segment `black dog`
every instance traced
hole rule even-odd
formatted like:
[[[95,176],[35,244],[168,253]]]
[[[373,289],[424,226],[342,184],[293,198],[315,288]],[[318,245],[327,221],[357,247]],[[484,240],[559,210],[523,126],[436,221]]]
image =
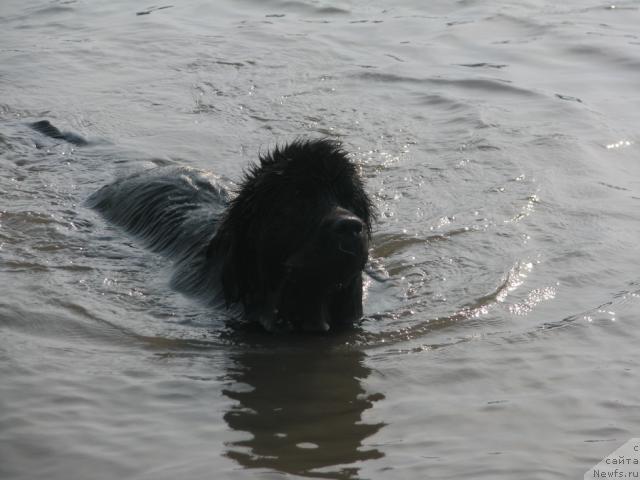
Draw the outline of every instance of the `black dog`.
[[[231,195],[215,175],[188,168],[164,167],[144,171],[104,187],[89,198],[88,203],[105,217],[143,240],[151,248],[175,260],[174,287],[183,292],[207,296],[228,305],[240,304],[247,318],[259,321],[268,331],[289,328],[311,331],[326,331],[333,327],[350,324],[362,316],[362,273],[367,260],[373,208],[356,170],[338,144],[328,140],[295,141],[262,157],[259,164],[251,166],[236,193]]]

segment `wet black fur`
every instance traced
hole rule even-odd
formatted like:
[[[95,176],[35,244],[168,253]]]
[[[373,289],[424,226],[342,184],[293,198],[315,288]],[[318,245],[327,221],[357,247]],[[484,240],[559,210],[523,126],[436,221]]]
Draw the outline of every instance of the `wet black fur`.
[[[144,241],[148,247],[173,259],[176,267],[172,282],[177,289],[186,293],[201,295],[229,306],[242,305],[245,317],[258,321],[268,329],[291,328],[321,330],[351,323],[362,316],[362,273],[366,260],[374,211],[355,167],[337,143],[327,140],[295,141],[260,157],[259,163],[250,166],[238,189],[230,194],[217,176],[189,168],[165,167],[148,170],[107,185],[90,197],[87,203],[108,219]]]

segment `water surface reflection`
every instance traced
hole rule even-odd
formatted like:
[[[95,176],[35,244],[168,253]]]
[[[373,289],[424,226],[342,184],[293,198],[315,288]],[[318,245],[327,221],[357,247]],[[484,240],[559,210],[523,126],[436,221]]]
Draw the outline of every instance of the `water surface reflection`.
[[[358,351],[335,351],[329,348],[320,349],[316,347],[307,350],[246,352],[238,354],[229,373],[230,379],[234,381],[234,388],[223,393],[238,403],[223,416],[233,430],[251,433],[251,438],[228,444],[225,454],[247,468],[265,468],[291,474],[344,479],[358,479],[358,468],[353,466],[356,462],[383,457],[383,453],[376,449],[363,446],[365,439],[376,433],[385,423],[363,423],[363,412],[372,407],[374,402],[384,397],[380,394],[367,394],[361,382],[372,372],[364,363],[365,354]]]

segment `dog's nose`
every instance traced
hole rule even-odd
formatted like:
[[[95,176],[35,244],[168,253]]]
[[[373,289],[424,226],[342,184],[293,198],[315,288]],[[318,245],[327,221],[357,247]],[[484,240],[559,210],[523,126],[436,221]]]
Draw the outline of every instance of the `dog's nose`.
[[[335,233],[342,237],[348,237],[359,236],[362,232],[364,228],[364,224],[358,217],[351,215],[342,215],[334,220],[333,225],[333,229]]]

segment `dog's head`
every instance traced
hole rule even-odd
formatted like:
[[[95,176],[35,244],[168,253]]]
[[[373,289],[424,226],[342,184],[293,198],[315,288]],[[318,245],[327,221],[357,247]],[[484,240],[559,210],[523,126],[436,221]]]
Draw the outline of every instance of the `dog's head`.
[[[362,272],[366,263],[373,216],[373,207],[355,167],[338,144],[328,140],[297,141],[260,158],[260,163],[251,167],[225,214],[210,250],[221,259],[221,278],[227,302],[242,302],[246,316],[257,320],[270,331],[281,325],[311,331],[326,331],[333,327],[350,324],[362,316]]]

